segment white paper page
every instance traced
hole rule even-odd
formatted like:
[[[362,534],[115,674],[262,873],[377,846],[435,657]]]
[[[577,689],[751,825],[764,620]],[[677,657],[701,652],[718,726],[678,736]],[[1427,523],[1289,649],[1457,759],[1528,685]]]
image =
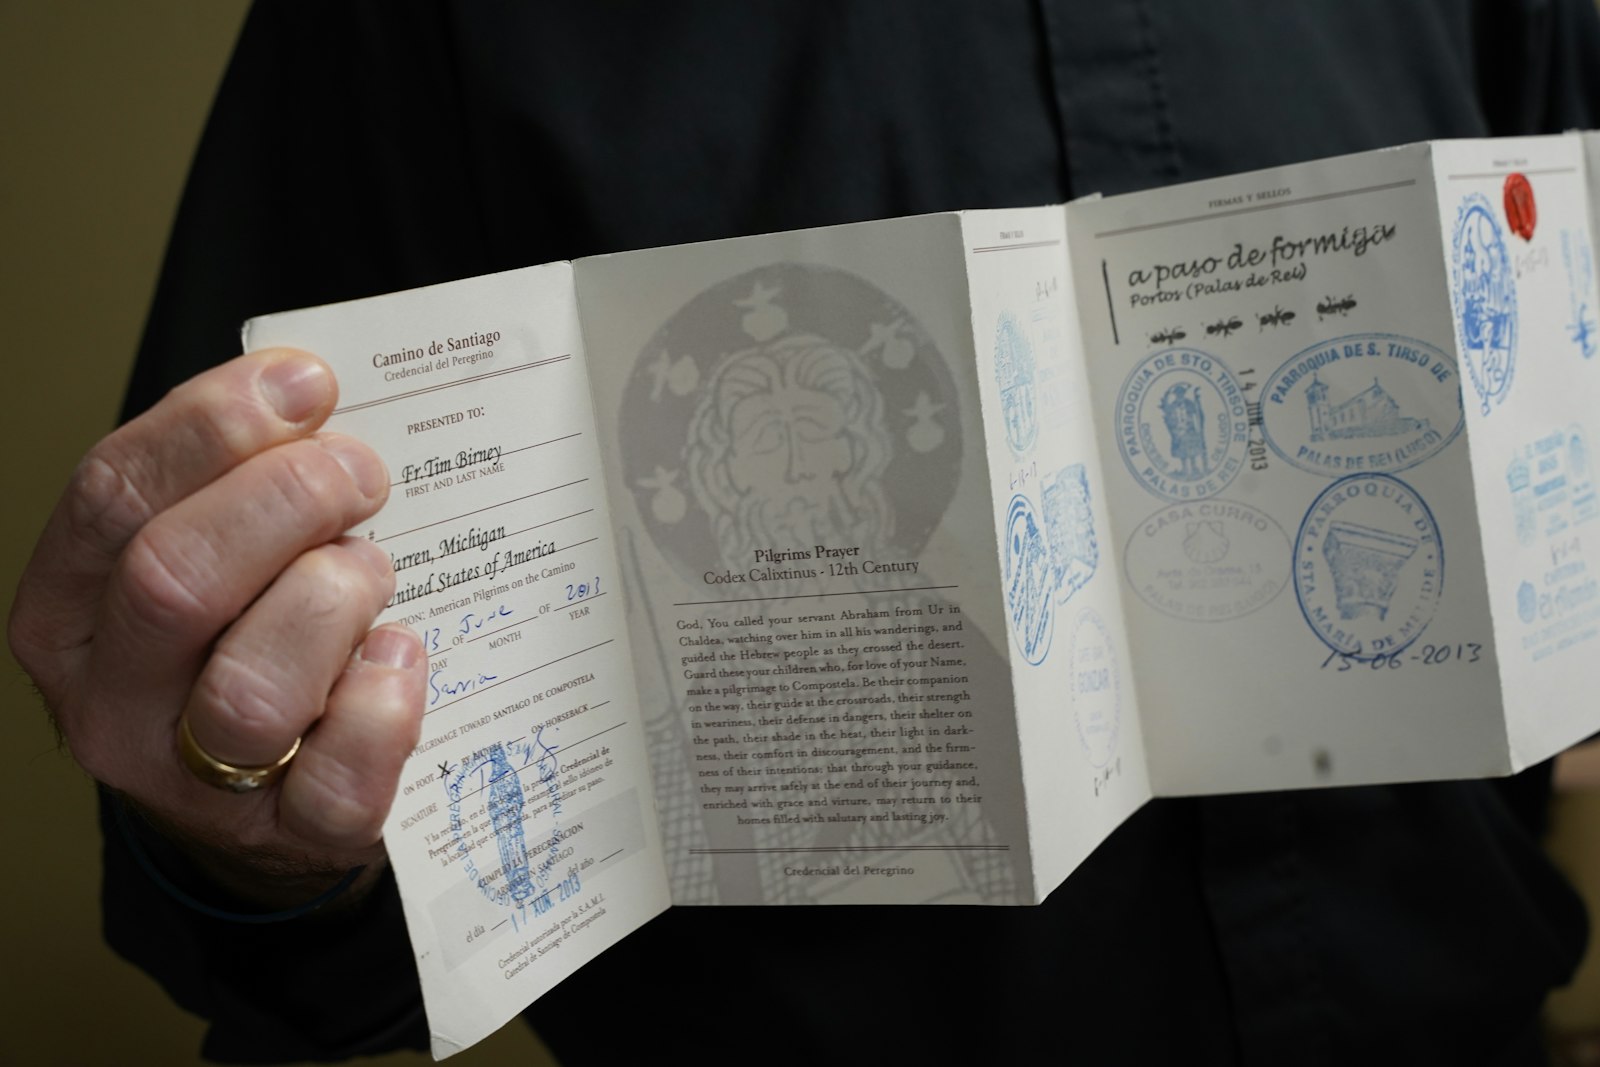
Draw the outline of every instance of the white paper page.
[[[1591,225],[1591,235],[1600,230],[1600,131],[1589,130],[1577,133],[1584,147],[1586,178],[1588,190]]]
[[[1030,838],[1041,900],[1150,795],[1118,576],[1118,555],[1105,515],[1105,491],[1065,239],[1065,212],[1058,206],[962,213],[980,391],[984,410],[996,540],[999,544]]]
[[[381,619],[406,621],[422,636],[431,661],[422,740],[407,763],[385,833],[421,978],[435,1057],[442,1058],[483,1038],[588,960],[668,906],[615,557],[568,264],[556,264],[254,320],[246,328],[246,348],[288,344],[318,353],[335,368],[342,394],[328,427],[366,440],[383,457],[395,482],[385,509],[356,531],[388,549],[397,569],[397,594]]]
[[[1509,769],[1453,345],[1453,333],[1426,147],[1414,146],[1068,205],[1069,230],[1095,403],[1104,416],[1107,492],[1114,537],[1122,551],[1124,593],[1152,778],[1157,794],[1206,793],[1487,775]]]
[[[1596,279],[1581,142],[1574,136],[1441,142],[1434,147],[1435,172],[1464,392],[1514,769],[1543,760],[1600,728],[1600,715],[1589,696],[1600,682],[1600,505],[1593,468],[1594,449],[1600,446],[1600,333],[1596,327]]]
[[[640,694],[647,718],[674,903],[1025,903],[1033,900],[959,222],[952,214],[798,232],[587,259],[577,264],[579,300],[629,593]]]

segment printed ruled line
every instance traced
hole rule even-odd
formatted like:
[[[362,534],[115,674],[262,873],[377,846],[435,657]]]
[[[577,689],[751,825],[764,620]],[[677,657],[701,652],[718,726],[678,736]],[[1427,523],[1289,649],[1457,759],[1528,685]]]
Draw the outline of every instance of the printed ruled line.
[[[1280,209],[1293,206],[1327,201],[1408,187],[1416,184],[1416,178],[1337,192],[1277,201],[1267,204],[1253,205],[1229,210],[1210,212],[1161,222],[1144,224],[1116,229],[1092,234],[1095,239],[1106,238],[1188,224],[1196,222]]]
[[[582,511],[558,518],[535,524],[526,528],[506,534],[499,538],[481,545],[470,545],[452,552],[448,552],[432,557],[431,563],[470,551],[474,547],[483,549],[500,541],[506,541],[545,526],[561,521],[593,512],[596,509],[590,508]]]
[[[1577,168],[1572,166],[1519,170],[1515,167],[1479,173],[1452,174],[1446,176],[1449,181],[1472,180],[1477,180],[1507,176],[1513,173],[1520,173],[1526,176],[1531,176],[1555,174],[1569,174],[1576,173]]]
[[[565,744],[558,745],[558,751],[565,752],[576,748],[615,729],[627,724],[627,720],[623,720],[598,732],[578,741]],[[587,711],[593,711],[609,702],[608,701],[588,707]]]
[[[971,252],[975,254],[1045,247],[1059,246],[1063,243],[1060,239],[1055,239],[988,246],[972,247]]]
[[[425,524],[415,528],[376,539],[377,543],[409,535],[438,525],[455,522],[491,510],[586,482],[588,478],[582,478],[570,482],[561,484],[518,497],[502,501],[452,517]]]
[[[615,639],[606,640],[562,656],[519,673],[478,688],[449,702],[428,709],[424,712],[424,716],[455,706],[500,686],[532,674],[538,671],[612,643]]]
[[[357,404],[336,408],[332,414],[337,415],[366,409],[414,397],[532,369],[572,359],[570,353],[532,362],[516,367],[503,369],[418,389]]]
[[[501,459],[532,449],[582,436],[582,432],[578,431],[570,434],[514,449],[502,452],[500,458]],[[429,480],[425,477],[413,478],[411,482],[401,481],[391,483],[391,489],[414,483]],[[464,468],[452,467],[450,471],[442,471],[440,476]]]
[[[854,595],[863,595],[868,591],[850,590],[829,593],[784,595],[764,597],[736,598],[724,600],[715,600],[684,602],[674,602],[673,606],[694,606],[798,599],[819,598]],[[902,593],[956,589],[959,585],[938,585],[926,587],[893,588],[869,591],[875,593]]]
[[[530,622],[537,621],[542,618],[549,617],[555,613],[553,611],[545,615],[534,615],[495,630],[481,633],[467,639],[466,643],[470,643],[515,629]],[[608,594],[602,592],[585,598],[579,601],[573,601],[572,605],[586,604]],[[550,555],[557,554],[553,551]],[[586,541],[580,543],[590,543]],[[557,552],[562,551],[558,548]]]
[[[884,845],[880,846],[841,846],[718,848],[688,849],[686,853],[694,855],[743,854],[842,853],[847,852],[879,853],[917,851],[938,852],[1001,852],[1010,850],[1010,845],[956,845],[946,846],[924,845]]]
[[[620,854],[625,851],[625,848],[620,848],[597,861],[597,863],[602,863]]]
[[[1103,257],[1101,263],[1103,280],[1113,334],[1114,345],[1120,345],[1120,338],[1116,322],[1115,309],[1109,279],[1107,262]]]

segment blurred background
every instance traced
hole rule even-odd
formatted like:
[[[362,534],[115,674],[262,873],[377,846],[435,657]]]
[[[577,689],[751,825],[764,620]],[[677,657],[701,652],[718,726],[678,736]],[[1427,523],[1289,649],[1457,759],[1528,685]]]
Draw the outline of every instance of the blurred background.
[[[248,5],[237,0],[0,0],[0,320],[10,332],[0,394],[0,612],[8,615],[16,580],[45,518],[79,457],[114,425],[182,184],[211,100]],[[92,783],[61,752],[25,676],[7,651],[0,663],[0,846],[6,850],[0,913],[0,1065],[197,1064],[203,1025],[174,1006],[155,983],[110,953],[100,937],[98,844]],[[551,1064],[526,1027],[516,1022],[451,1064]],[[358,1062],[392,1065],[432,1063],[427,1055],[397,1055]]]
[[[188,162],[247,5],[239,0],[0,0],[0,320],[10,331],[0,405],[0,610],[7,613],[18,574],[45,517],[79,456],[114,423]],[[112,955],[99,938],[98,856],[92,785],[56,747],[54,736],[25,677],[7,652],[0,662],[0,838],[8,857],[0,916],[0,1065],[197,1064],[202,1024],[173,1006],[154,983]],[[1600,792],[1560,800],[1551,847],[1586,890],[1592,914],[1600,917]],[[1551,1002],[1549,1017],[1562,1031],[1600,1030],[1600,955],[1593,950],[1578,983]],[[452,1064],[551,1063],[526,1028],[515,1023]],[[364,1063],[424,1064],[427,1056],[396,1055]]]

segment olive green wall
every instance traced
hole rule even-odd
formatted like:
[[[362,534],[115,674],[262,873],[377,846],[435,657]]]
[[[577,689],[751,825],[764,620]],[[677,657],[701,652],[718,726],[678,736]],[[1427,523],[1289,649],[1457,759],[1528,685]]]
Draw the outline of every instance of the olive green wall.
[[[8,614],[16,578],[49,509],[80,454],[113,423],[190,155],[247,4],[238,0],[0,0],[0,320],[7,332],[0,402],[0,608]],[[203,1025],[172,1005],[158,986],[106,950],[98,932],[98,849],[91,783],[56,749],[52,732],[9,652],[0,666],[0,880],[0,1063],[36,1065],[196,1064]],[[523,1026],[515,1023],[489,1042],[450,1061],[462,1064],[550,1063]],[[425,1056],[399,1055],[369,1062],[416,1064],[432,1062]]]

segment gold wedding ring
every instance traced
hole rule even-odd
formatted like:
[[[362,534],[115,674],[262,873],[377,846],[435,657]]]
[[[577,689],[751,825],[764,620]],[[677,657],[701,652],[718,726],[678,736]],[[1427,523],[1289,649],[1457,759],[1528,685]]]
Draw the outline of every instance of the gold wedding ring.
[[[301,739],[297,738],[286,754],[270,765],[254,767],[239,767],[218,760],[203,749],[193,737],[186,711],[180,718],[178,734],[178,747],[182,761],[189,771],[205,784],[237,793],[251,792],[268,786],[282,776],[301,746]]]

